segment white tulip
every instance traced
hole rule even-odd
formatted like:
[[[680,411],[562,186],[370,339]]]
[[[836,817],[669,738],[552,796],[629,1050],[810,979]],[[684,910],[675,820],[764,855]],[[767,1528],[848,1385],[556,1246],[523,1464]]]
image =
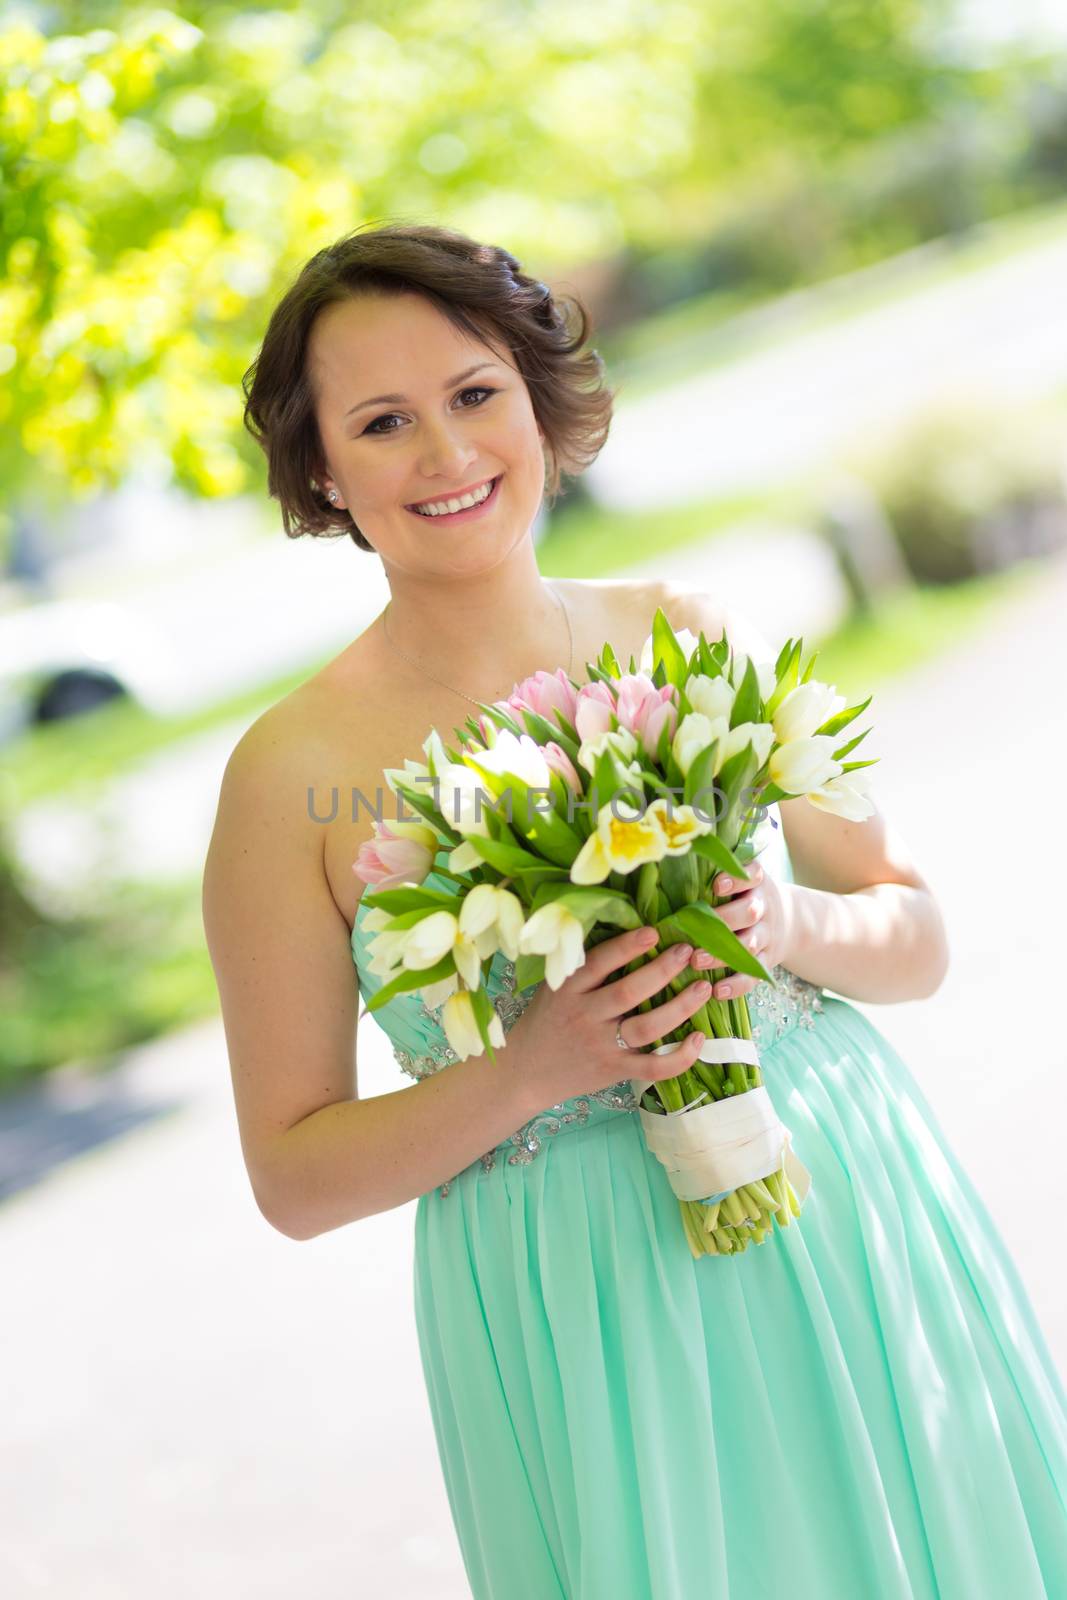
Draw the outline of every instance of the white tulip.
[[[841,764],[832,759],[832,750],[838,739],[830,735],[819,735],[791,741],[771,751],[769,773],[772,782],[788,794],[801,796],[821,786],[841,772]]]
[[[435,1010],[442,1005],[448,997],[459,990],[460,982],[458,974],[453,973],[435,983],[424,986],[418,991],[421,995],[425,1004],[429,1010]]]
[[[524,909],[522,901],[511,891],[494,884],[479,884],[470,889],[463,900],[459,915],[459,924],[462,931],[475,942],[482,960],[502,949],[509,960],[515,961],[519,953],[519,937],[524,921]]]
[[[725,676],[711,677],[700,673],[689,678],[685,685],[685,691],[693,710],[711,720],[722,717],[728,720],[732,710],[735,691]]]
[[[744,722],[727,731],[718,751],[715,764],[715,776],[728,759],[751,743],[760,769],[765,764],[774,744],[774,729],[770,724],[761,722]]]
[[[383,770],[387,785],[392,793],[396,794],[396,783],[398,779],[418,793],[431,787],[427,784],[421,784],[416,781],[419,777],[429,778],[429,771],[427,765],[407,757],[402,767],[388,767]]]
[[[834,687],[817,680],[811,680],[796,686],[785,695],[774,713],[772,720],[775,734],[779,743],[784,744],[813,736],[817,728],[845,707],[845,697],[837,693]]]
[[[671,744],[671,753],[683,775],[687,775],[692,764],[699,754],[717,738],[724,738],[728,730],[728,720],[724,715],[713,719],[699,712],[690,712],[681,719]]]
[[[529,787],[548,788],[550,781],[550,769],[537,742],[527,732],[518,737],[509,729],[498,729],[493,743],[489,749],[469,752],[471,758],[487,771],[502,778],[513,777]]]
[[[560,902],[547,902],[530,916],[520,933],[519,948],[522,953],[543,955],[545,959],[545,980],[551,990],[557,990],[569,975],[585,963],[584,928],[581,920]]]
[[[432,967],[450,953],[457,970],[471,990],[481,984],[481,956],[476,943],[460,925],[459,919],[450,911],[442,909],[430,913],[405,930],[401,959],[404,969],[420,971]]]
[[[809,791],[806,797],[817,808],[853,821],[861,821],[875,814],[875,807],[867,798],[871,782],[868,769],[856,769],[846,772],[841,772],[814,791]]]
[[[624,766],[632,766],[632,760],[637,750],[637,738],[630,729],[623,727],[605,730],[594,737],[583,741],[580,745],[577,758],[580,765],[592,775],[595,771],[596,758],[605,751],[613,752]],[[638,775],[641,770],[638,763],[637,768]]]
[[[442,1008],[441,1021],[449,1043],[458,1056],[463,1059],[484,1053],[484,1045],[474,1015],[472,999],[468,991],[461,989],[446,999]],[[501,1019],[495,1009],[488,1026],[488,1033],[491,1044],[495,1047],[504,1046],[506,1042]]]
[[[448,865],[450,870],[456,873],[468,872],[473,868],[484,865],[484,859],[472,843],[468,839],[451,849],[448,856]]]
[[[464,763],[446,763],[437,773],[436,800],[445,821],[463,835],[491,837],[486,814],[490,808],[500,808],[506,817],[506,800],[502,804],[489,792],[486,780]]]
[[[377,933],[389,928],[392,922],[394,914],[380,907],[371,907],[366,911],[363,922],[363,929],[369,933]]]
[[[388,982],[402,969],[402,960],[409,929],[392,930],[386,929],[377,932],[367,942],[367,964],[371,972]],[[368,924],[376,912],[372,909],[365,918]]]

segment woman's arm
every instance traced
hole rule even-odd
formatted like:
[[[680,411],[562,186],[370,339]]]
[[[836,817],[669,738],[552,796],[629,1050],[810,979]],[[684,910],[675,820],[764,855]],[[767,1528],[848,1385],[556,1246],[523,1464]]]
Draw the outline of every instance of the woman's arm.
[[[899,835],[872,800],[876,814],[858,823],[821,811],[802,798],[781,801],[779,807],[795,883],[781,882],[783,952],[777,959],[800,977],[854,1000],[878,1003],[924,998],[936,992],[948,971],[949,953],[945,928],[936,900]],[[757,661],[774,660],[777,653],[747,617],[704,594],[668,585],[661,605],[672,624],[717,639],[725,628],[733,650],[746,652]]]
[[[203,921],[220,997],[242,1150],[255,1201],[276,1230],[300,1241],[405,1203],[443,1183],[510,1134],[532,1115],[513,1052],[498,1050],[495,1064],[478,1055],[401,1090],[360,1101],[357,1094],[355,1053],[358,993],[347,922],[333,900],[323,862],[323,828],[306,815],[306,795],[321,771],[314,750],[268,713],[247,731],[228,760],[203,879]]]

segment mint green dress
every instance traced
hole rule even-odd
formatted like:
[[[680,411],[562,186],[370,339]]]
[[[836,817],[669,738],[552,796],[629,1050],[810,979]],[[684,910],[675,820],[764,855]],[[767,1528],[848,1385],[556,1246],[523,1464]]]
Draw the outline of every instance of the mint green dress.
[[[413,1284],[415,1318],[428,1399],[454,1525],[474,1600],[1061,1600],[1067,1597],[1067,1397],[1009,1250],[904,1062],[857,1009],[777,968],[781,990],[762,983],[748,997],[766,1085],[813,1183],[798,1220],[733,1258],[692,1256],[666,1172],[647,1148],[628,1082],[553,1106],[416,1204]],[[375,1012],[402,1069],[416,1079],[455,1060],[437,1016],[409,994]],[[499,952],[488,985],[507,1032],[535,990],[516,991],[513,965]],[[375,993],[358,914],[351,942],[363,997]],[[779,876],[791,876],[783,839]]]

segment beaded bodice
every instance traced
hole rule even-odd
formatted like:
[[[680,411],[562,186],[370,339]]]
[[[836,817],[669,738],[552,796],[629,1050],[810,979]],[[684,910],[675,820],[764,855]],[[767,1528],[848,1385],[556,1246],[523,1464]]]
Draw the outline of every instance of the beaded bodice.
[[[442,1070],[459,1059],[446,1038],[438,1009],[430,1010],[416,990],[396,996],[372,1014],[390,1040],[398,1067],[415,1080]],[[616,1112],[635,1110],[637,1106],[628,1077],[607,1088],[567,1100],[545,1110],[480,1159],[482,1167],[490,1171],[501,1152],[511,1164],[534,1160],[545,1136],[588,1120],[594,1105]],[[773,969],[778,988],[761,981],[747,996],[753,1039],[762,1054],[794,1027],[814,1027],[814,1013],[822,1009],[821,991],[782,967]],[[516,989],[514,964],[500,951],[492,959],[485,982],[487,990],[506,1035],[522,1015],[539,985]],[[365,908],[361,899],[352,931],[351,944],[361,995],[368,1000],[384,981],[369,969],[361,915]],[[760,858],[767,869],[791,881],[791,866],[779,823],[772,841]],[[427,881],[440,877],[433,871]],[[447,1182],[440,1193],[449,1192]]]

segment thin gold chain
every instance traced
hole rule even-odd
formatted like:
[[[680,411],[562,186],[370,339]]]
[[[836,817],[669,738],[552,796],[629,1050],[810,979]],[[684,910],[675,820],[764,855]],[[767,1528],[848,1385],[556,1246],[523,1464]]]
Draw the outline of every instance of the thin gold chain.
[[[387,644],[398,654],[405,658],[427,677],[476,704],[480,708],[483,702],[450,684],[431,673],[400,647],[396,645],[389,635],[386,618],[391,602],[391,598],[382,614],[383,630]],[[569,642],[568,676],[573,669],[574,642],[569,612],[562,597],[554,587],[548,585],[564,616],[567,627]]]

